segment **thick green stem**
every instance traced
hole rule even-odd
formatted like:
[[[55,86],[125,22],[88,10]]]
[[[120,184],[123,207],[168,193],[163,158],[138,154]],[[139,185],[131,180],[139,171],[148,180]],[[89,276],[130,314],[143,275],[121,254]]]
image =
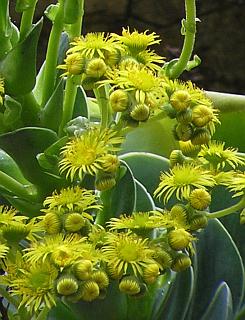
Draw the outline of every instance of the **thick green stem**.
[[[110,110],[108,100],[107,90],[106,90],[105,86],[102,87],[94,89],[94,93],[98,104],[100,109],[101,117],[101,129],[104,129],[108,127],[110,120],[111,113]]]
[[[195,41],[196,27],[196,7],[195,0],[185,0],[186,19],[184,23],[184,32],[185,37],[183,46],[181,54],[177,62],[171,68],[169,77],[173,79],[179,77],[183,72],[185,70],[188,63],[191,57],[193,50]]]
[[[241,197],[243,198],[236,204],[228,208],[214,212],[210,213],[207,214],[207,218],[211,219],[212,218],[220,218],[233,213],[238,211],[244,208],[245,208],[245,197]]]
[[[49,39],[46,58],[44,74],[44,80],[42,96],[42,106],[44,106],[52,94],[54,90],[56,79],[57,71],[56,66],[57,68],[57,63],[59,46],[61,34],[63,30],[63,14],[64,16],[63,7],[63,1],[60,1],[60,5],[53,24]]]
[[[74,108],[76,98],[77,90],[77,85],[73,77],[68,77],[66,83],[64,98],[63,107],[63,111],[62,120],[59,129],[59,136],[63,136],[64,135],[64,131],[63,131],[66,124],[72,119]],[[79,19],[73,24],[71,26],[68,33],[69,37],[70,41],[71,40],[76,37],[78,37],[81,33],[82,24],[84,11],[84,0],[79,0],[81,1],[80,5],[81,11],[79,17]]]
[[[211,99],[213,103],[215,108],[219,109],[222,113],[237,112],[245,112],[245,95],[240,95],[225,93],[206,91],[205,94],[206,92],[207,97]]]
[[[9,0],[1,0],[0,3],[0,35],[3,34],[5,35],[7,26],[7,22],[9,10]]]
[[[1,187],[11,192],[16,196],[21,197],[25,199],[31,200],[35,201],[37,196],[37,190],[35,186],[33,185],[24,185],[20,183],[13,178],[9,176],[5,173],[1,171],[0,172],[0,183]]]
[[[64,131],[63,130],[65,126],[72,118],[74,107],[76,97],[77,89],[77,85],[74,81],[74,78],[72,77],[68,77],[66,83],[64,100],[63,107],[63,111],[62,120],[59,129],[59,136],[63,136],[64,135]]]
[[[32,27],[33,17],[34,17],[35,9],[37,1],[38,0],[35,0],[30,8],[24,11],[23,11],[21,19],[20,30],[20,41],[25,38],[27,34],[28,34]]]

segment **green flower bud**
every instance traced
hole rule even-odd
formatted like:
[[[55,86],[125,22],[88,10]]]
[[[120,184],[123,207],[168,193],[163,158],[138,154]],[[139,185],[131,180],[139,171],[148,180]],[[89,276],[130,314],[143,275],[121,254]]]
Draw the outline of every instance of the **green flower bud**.
[[[101,77],[105,74],[107,67],[103,59],[99,58],[94,58],[88,62],[86,67],[85,72],[88,77],[96,78],[100,78]]]
[[[116,184],[115,176],[112,174],[100,171],[96,174],[95,187],[96,189],[100,191],[103,191],[108,190],[114,187]]]
[[[79,286],[77,280],[73,277],[69,275],[64,275],[66,276],[63,276],[57,280],[57,284],[56,287],[58,294],[66,296],[71,295],[77,292]]]
[[[97,271],[95,271],[92,273],[91,280],[95,281],[98,285],[100,289],[104,289],[104,288],[108,287],[109,283],[109,278],[105,271],[99,270]]]
[[[177,140],[186,141],[188,141],[193,135],[193,127],[189,124],[186,125],[182,124],[177,124],[175,127],[174,131],[174,135]]]
[[[176,120],[181,123],[183,124],[187,124],[191,122],[192,120],[192,110],[189,108],[183,111],[178,112],[176,116]]]
[[[68,214],[65,220],[64,226],[67,231],[72,232],[76,232],[80,230],[81,228],[85,226],[85,220],[80,213],[72,213]]]
[[[188,91],[186,90],[177,90],[171,95],[170,100],[172,107],[178,111],[182,111],[187,109],[190,105],[191,101],[191,97]]]
[[[177,111],[173,108],[171,104],[165,104],[163,108],[168,117],[172,119],[176,118],[177,114]]]
[[[148,265],[144,268],[143,275],[143,279],[147,284],[151,284],[155,282],[157,278],[160,274],[159,266],[155,263],[153,263]]]
[[[117,169],[119,168],[120,162],[117,156],[116,155],[108,154],[103,157],[102,158],[103,162],[102,165],[103,171],[107,172],[108,173],[116,173]]]
[[[139,293],[141,289],[139,281],[136,277],[132,276],[127,276],[123,277],[119,284],[119,289],[120,291],[129,295],[135,295]]]
[[[84,260],[86,259],[79,261],[74,265],[73,266],[73,271],[75,276],[80,280],[86,280],[90,279],[92,275],[93,265],[91,261],[89,260]]]
[[[128,107],[128,103],[129,101],[127,92],[121,89],[120,89],[113,91],[110,95],[109,100],[111,107],[114,112],[120,112],[125,111]]]
[[[140,121],[145,121],[149,118],[150,112],[149,107],[146,105],[142,103],[143,104],[137,104],[137,105],[132,108],[134,109],[130,112],[130,116],[135,120]]]
[[[98,284],[94,281],[90,280],[83,282],[81,289],[81,299],[89,302],[94,300],[99,297],[100,293],[100,290]]]
[[[177,229],[175,230],[171,230],[168,234],[168,242],[172,249],[177,250],[181,250],[186,248],[189,244],[193,237],[192,237],[190,233],[183,229]]]
[[[43,219],[43,223],[45,231],[49,234],[57,234],[61,231],[62,227],[62,222],[60,216],[59,217],[56,213],[50,212],[46,214]]]
[[[197,213],[192,216],[189,221],[190,229],[190,230],[195,231],[202,229],[206,227],[208,223],[208,220],[205,213]]]
[[[192,123],[197,127],[202,127],[208,124],[213,118],[213,113],[212,109],[204,105],[196,105],[192,110]]]
[[[175,258],[172,264],[171,269],[176,272],[180,272],[185,270],[191,266],[191,259],[186,254],[182,253],[178,253]]]
[[[197,128],[194,132],[191,138],[191,141],[193,145],[197,145],[208,144],[211,139],[211,136],[209,131],[205,128]]]
[[[192,207],[198,210],[203,210],[207,208],[211,202],[211,195],[204,189],[196,189],[192,191],[189,198],[190,203]]]
[[[185,160],[185,156],[183,154],[181,150],[173,150],[171,153],[169,158],[171,167],[175,166],[177,164],[183,164]]]

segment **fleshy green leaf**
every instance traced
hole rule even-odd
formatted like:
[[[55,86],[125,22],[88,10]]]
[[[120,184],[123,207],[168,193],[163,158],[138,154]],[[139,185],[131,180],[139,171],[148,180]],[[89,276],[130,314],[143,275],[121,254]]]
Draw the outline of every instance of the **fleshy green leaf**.
[[[9,96],[5,96],[5,98],[4,105],[5,109],[3,117],[3,123],[7,131],[15,129],[16,127],[21,125],[21,115],[22,107],[20,103]]]
[[[190,311],[188,319],[195,320],[205,313],[218,287],[222,281],[226,282],[230,289],[232,296],[234,312],[236,312],[240,307],[244,291],[244,270],[241,258],[237,249],[232,239],[224,227],[218,220],[214,219],[215,220],[210,220],[206,229],[199,234],[196,246],[197,269],[195,270],[196,282],[192,307]]]
[[[62,118],[63,108],[63,98],[64,82],[62,78],[59,83],[55,89],[52,95],[42,110],[40,115],[41,119],[41,123],[43,126],[48,128],[57,132]]]
[[[215,320],[219,319],[226,320],[231,320],[232,318],[232,299],[231,292],[228,285],[224,282],[222,282],[217,289],[214,296],[205,313],[202,317],[201,320]]]
[[[155,206],[154,202],[151,196],[147,191],[145,187],[139,181],[135,180],[136,186],[136,203],[135,210],[136,212],[145,211],[149,211],[154,210]]]
[[[35,85],[36,75],[36,60],[37,46],[42,25],[42,20],[40,20],[33,28],[24,40],[16,45],[6,56],[0,63],[0,75],[4,78],[5,84],[5,89],[7,94],[15,96],[23,95],[31,91]]]

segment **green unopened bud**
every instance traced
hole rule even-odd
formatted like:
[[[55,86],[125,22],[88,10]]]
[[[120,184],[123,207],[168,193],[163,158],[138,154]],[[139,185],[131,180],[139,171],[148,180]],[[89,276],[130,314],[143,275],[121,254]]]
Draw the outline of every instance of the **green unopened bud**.
[[[163,108],[168,117],[172,119],[176,118],[177,114],[177,112],[172,106],[172,105],[167,103],[167,104],[164,105]]]
[[[178,112],[176,116],[176,120],[181,123],[183,124],[187,124],[191,122],[192,120],[192,110],[189,108],[183,111]]]
[[[50,212],[45,215],[43,219],[43,223],[45,231],[49,234],[57,234],[61,231],[62,227],[62,222],[60,216],[59,217],[56,213]]]
[[[190,203],[192,207],[198,210],[203,210],[207,208],[211,202],[211,195],[204,189],[196,189],[192,191],[189,198]]]
[[[171,153],[169,158],[171,167],[175,166],[177,164],[183,164],[185,160],[185,156],[183,154],[181,150],[173,150]]]
[[[125,111],[128,107],[128,94],[124,90],[120,89],[113,91],[110,95],[109,99],[111,107],[114,112],[120,112]]]
[[[73,75],[77,75],[81,74],[84,70],[85,65],[85,61],[81,54],[79,53],[74,53],[67,55],[67,58],[65,59],[66,69],[68,73],[69,74]]]
[[[170,100],[172,106],[178,111],[182,111],[187,109],[190,105],[191,101],[191,97],[188,91],[186,90],[177,90],[171,95]]]
[[[64,226],[67,231],[72,232],[76,232],[80,230],[81,228],[85,226],[85,220],[80,213],[72,213],[68,214],[65,220]]]
[[[108,173],[115,173],[117,170],[120,164],[120,162],[117,156],[116,155],[108,154],[102,158],[103,162],[102,165],[103,171],[107,172]]]
[[[205,228],[207,226],[208,222],[208,220],[205,213],[200,213],[202,212],[194,214],[192,217],[191,217],[189,222],[190,228],[190,230],[194,231]]]
[[[178,253],[175,258],[172,264],[171,269],[176,272],[180,272],[185,270],[191,266],[191,259],[186,254],[182,253]]]
[[[92,275],[93,265],[91,261],[89,260],[85,260],[85,259],[76,263],[73,267],[73,271],[76,277],[80,280],[86,280],[90,279]]]
[[[164,250],[159,248],[154,254],[154,259],[160,264],[163,269],[169,268],[171,265],[173,260],[171,254],[168,252]]]
[[[174,135],[177,140],[186,141],[188,141],[193,135],[193,128],[190,124],[184,125],[186,124],[177,124],[174,130]]]
[[[213,113],[212,109],[204,105],[197,105],[193,108],[192,113],[192,122],[195,126],[200,127],[202,127],[208,124],[213,118]]]
[[[100,290],[98,284],[94,281],[90,280],[83,282],[81,289],[81,299],[89,302],[94,300],[99,297],[100,293]]]
[[[205,128],[197,128],[194,132],[191,138],[191,141],[193,145],[197,145],[208,144],[210,142],[211,138],[210,132]]]
[[[126,57],[121,60],[119,65],[119,69],[123,70],[128,69],[132,69],[136,67],[136,69],[139,65],[139,64],[137,60],[131,57]]]
[[[105,74],[107,67],[103,59],[99,58],[95,58],[91,60],[87,63],[87,64],[85,72],[88,77],[96,78],[100,78],[101,77]]]
[[[107,173],[105,172],[99,171],[96,175],[95,186],[97,190],[102,191],[108,190],[112,188],[116,185],[116,182],[114,174]]]
[[[95,271],[92,273],[91,280],[95,281],[98,285],[100,289],[104,289],[104,288],[108,287],[109,283],[109,278],[105,271],[99,270],[97,271]]]
[[[182,228],[180,229],[173,230],[168,233],[168,242],[172,249],[176,250],[180,250],[184,249],[188,246],[190,242],[193,238],[191,234]]]
[[[136,277],[132,276],[126,276],[120,281],[119,288],[120,291],[129,295],[135,295],[139,293],[141,289],[139,281]]]
[[[63,276],[57,280],[57,284],[56,287],[58,294],[66,296],[71,295],[77,292],[78,288],[78,284],[77,280],[73,277],[69,275],[64,275],[66,276]]]
[[[1,236],[8,242],[12,244],[18,244],[19,242],[27,237],[30,231],[30,229],[27,225],[18,223],[15,225],[3,225],[1,228]]]
[[[143,104],[137,104],[137,105],[132,108],[134,109],[130,112],[130,116],[135,120],[140,121],[145,121],[149,118],[150,112],[149,107],[146,105],[142,103]]]
[[[148,265],[144,268],[143,275],[143,279],[147,284],[151,284],[155,282],[160,273],[159,266],[155,263],[153,263]]]

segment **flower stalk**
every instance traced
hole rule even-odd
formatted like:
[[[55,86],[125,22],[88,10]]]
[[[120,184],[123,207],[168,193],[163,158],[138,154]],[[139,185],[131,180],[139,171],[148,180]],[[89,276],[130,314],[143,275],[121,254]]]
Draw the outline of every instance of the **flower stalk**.
[[[170,71],[170,78],[173,79],[178,78],[183,72],[185,70],[188,63],[191,57],[193,50],[195,41],[196,27],[196,7],[195,0],[185,0],[186,19],[183,23],[184,33],[185,38],[181,54],[178,60],[173,66]]]
[[[207,214],[207,217],[208,219],[219,218],[223,217],[241,210],[244,208],[245,208],[245,197],[243,196],[240,201],[236,204],[225,209],[210,213]]]
[[[32,4],[28,9],[23,11],[21,20],[20,29],[20,41],[25,38],[25,37],[31,29],[32,28],[32,24],[35,11],[36,3],[37,5],[37,0],[34,0]]]

